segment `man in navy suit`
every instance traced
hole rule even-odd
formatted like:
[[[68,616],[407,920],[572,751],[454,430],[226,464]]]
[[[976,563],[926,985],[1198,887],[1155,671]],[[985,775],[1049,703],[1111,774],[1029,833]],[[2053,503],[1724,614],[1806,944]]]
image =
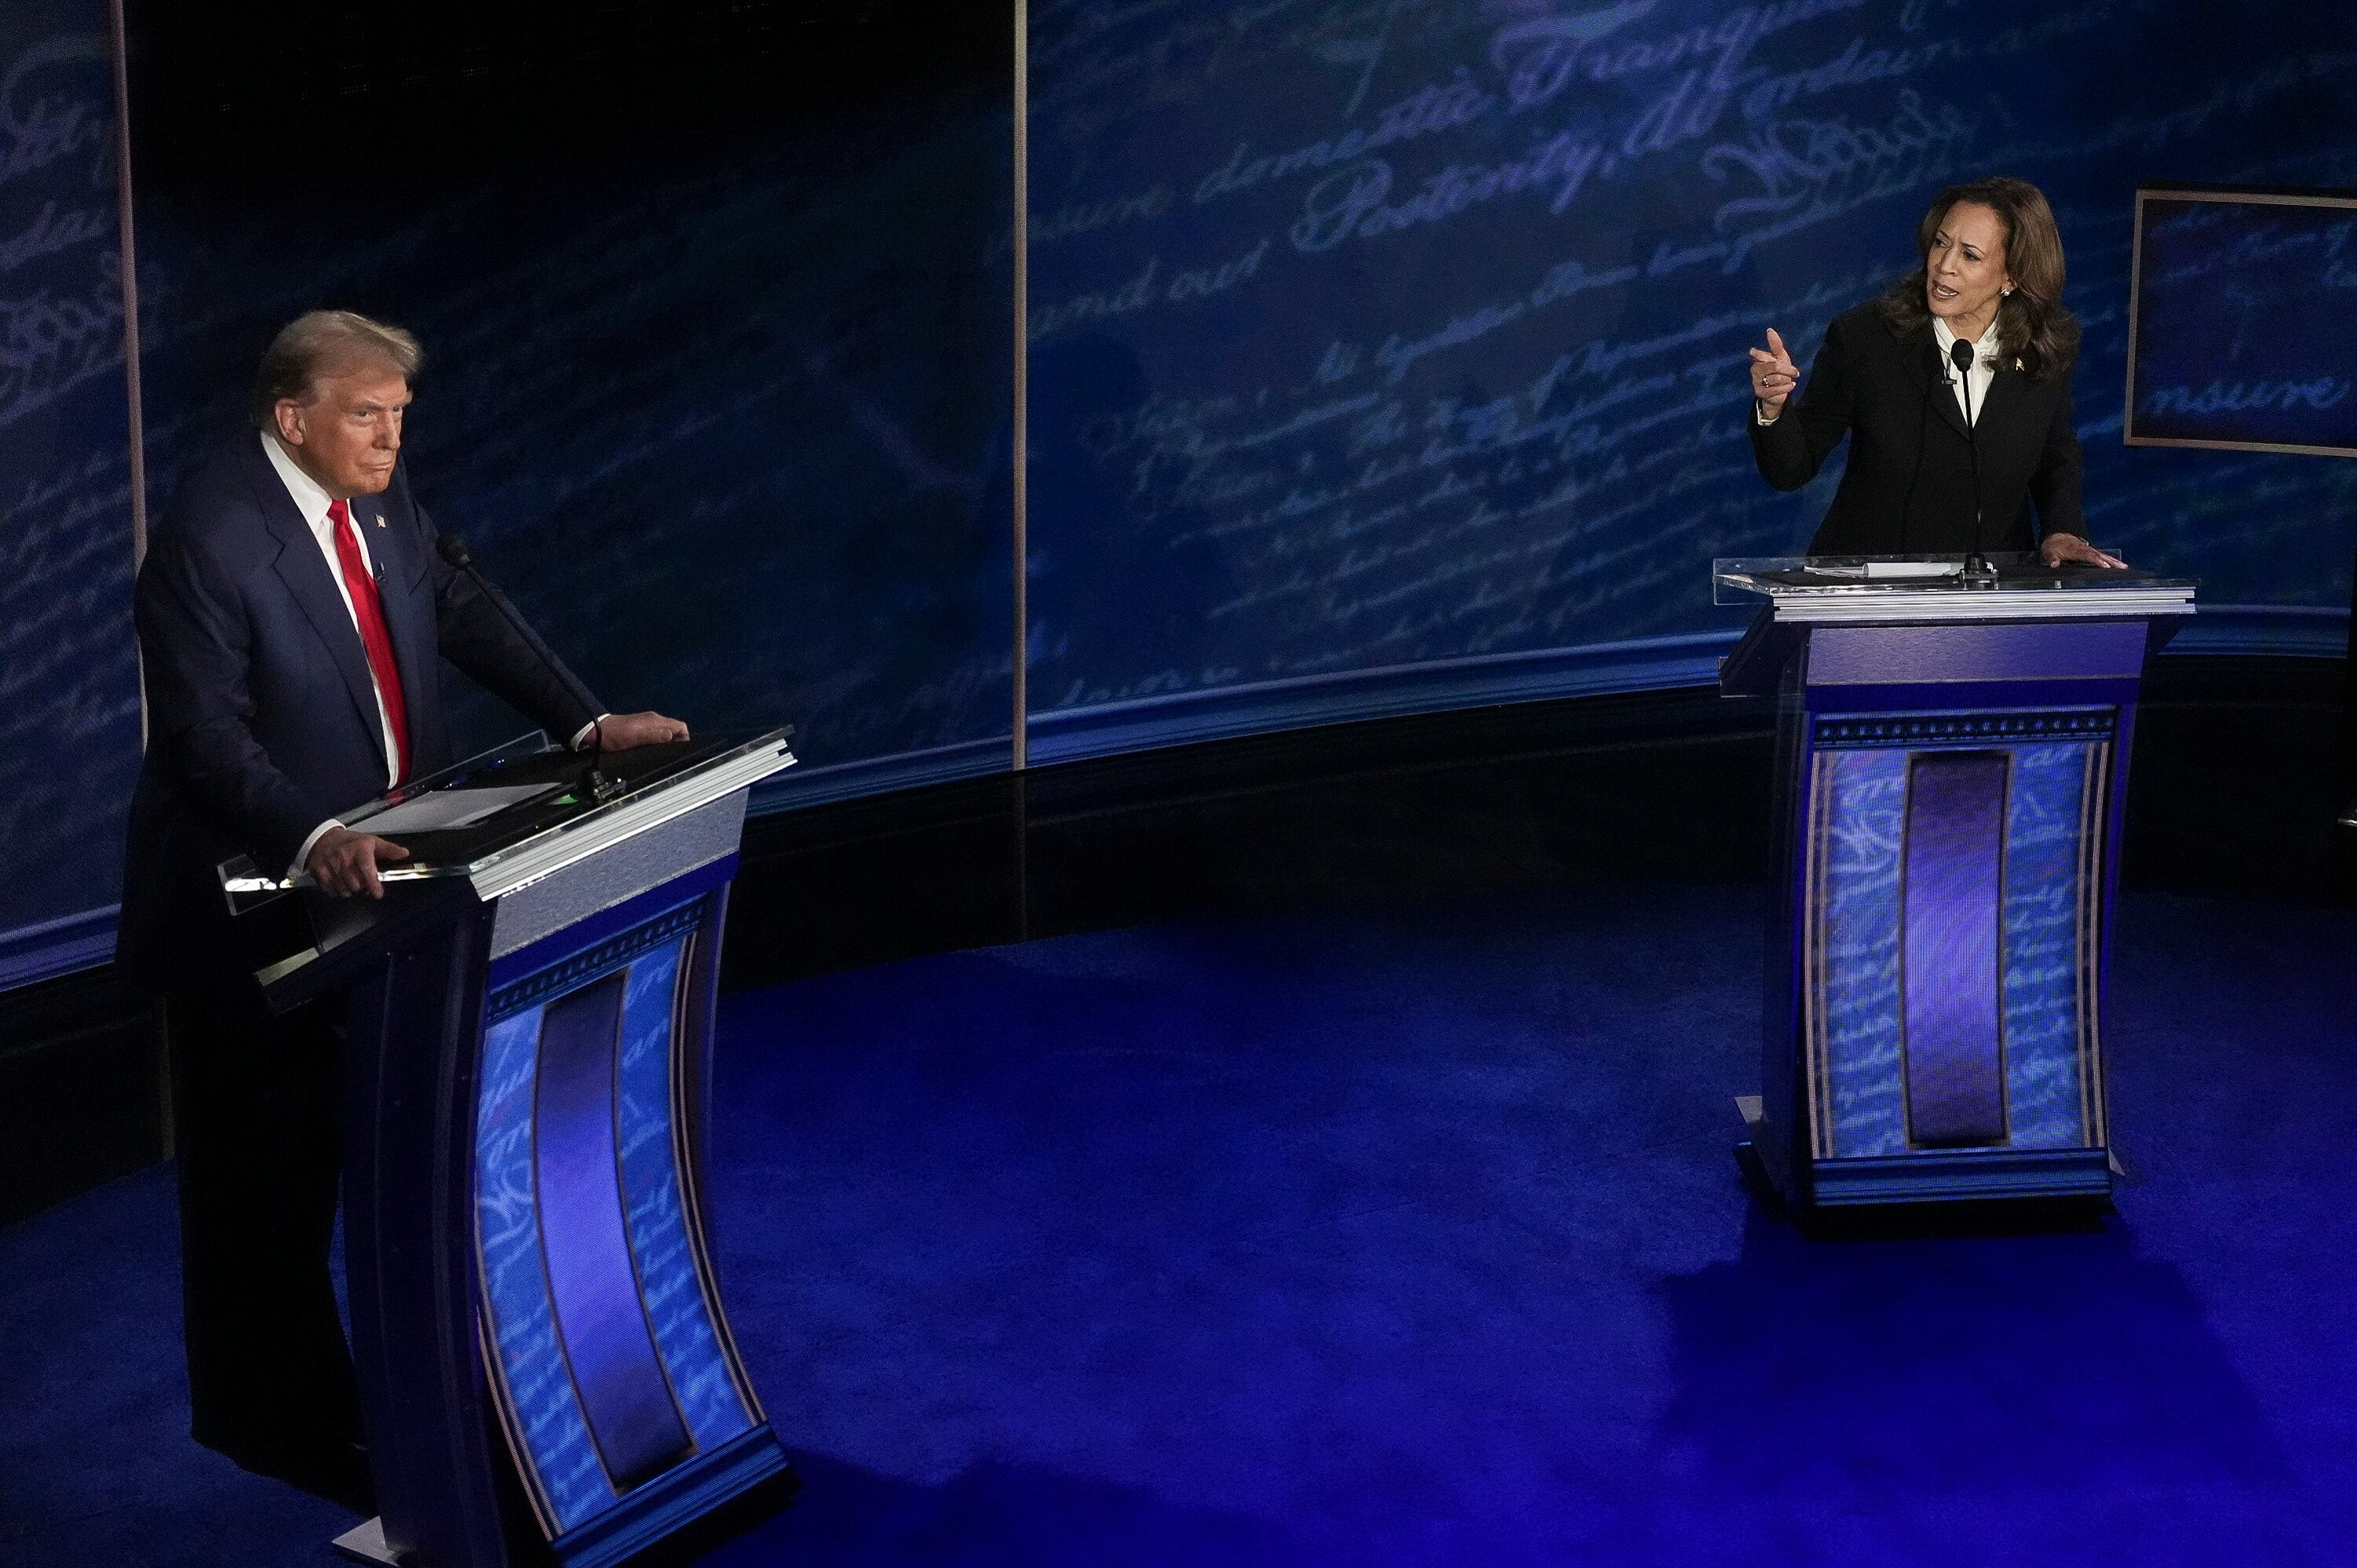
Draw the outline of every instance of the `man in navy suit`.
[[[438,682],[445,658],[557,736],[613,749],[687,737],[685,725],[658,714],[606,714],[568,674],[541,660],[494,605],[436,553],[435,523],[412,496],[399,453],[404,415],[423,355],[409,334],[345,311],[300,317],[275,338],[260,366],[247,431],[187,481],[160,523],[136,581],[135,604],[150,733],[132,809],[118,960],[161,993],[172,1059],[192,1435],[246,1466],[370,1510],[352,1374],[328,1267],[336,1197],[339,1040],[330,1003],[270,1016],[251,973],[309,940],[293,899],[232,921],[220,892],[214,867],[235,854],[308,877],[328,897],[382,897],[377,868],[407,856],[397,843],[342,827],[336,815],[454,761]]]

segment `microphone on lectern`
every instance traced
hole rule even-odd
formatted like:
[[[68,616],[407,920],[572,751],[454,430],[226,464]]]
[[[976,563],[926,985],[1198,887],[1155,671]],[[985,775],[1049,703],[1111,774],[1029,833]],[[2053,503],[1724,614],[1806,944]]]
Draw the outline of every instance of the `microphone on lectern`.
[[[621,791],[623,784],[602,771],[602,726],[595,717],[598,707],[587,691],[474,564],[469,549],[458,536],[445,532],[438,536],[436,551],[447,564],[467,575],[473,585],[495,607],[539,661],[592,716],[588,786],[594,800],[604,800]]]
[[[1977,462],[1976,421],[1971,403],[1970,372],[1975,356],[1975,347],[1960,338],[1953,344],[1949,356],[1963,386],[1975,504],[1974,514],[1973,546],[1964,565],[1967,575],[1990,576],[1994,571],[1984,553],[1981,482]]]

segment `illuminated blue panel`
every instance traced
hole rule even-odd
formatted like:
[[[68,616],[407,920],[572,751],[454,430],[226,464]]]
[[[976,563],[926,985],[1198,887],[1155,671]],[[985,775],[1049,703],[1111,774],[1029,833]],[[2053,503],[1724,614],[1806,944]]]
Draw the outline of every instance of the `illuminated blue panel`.
[[[1834,1157],[1898,1155],[1907,1152],[1900,1030],[1900,853],[1909,752],[1892,746],[1825,752],[1824,787],[1830,791],[1822,854],[1826,856],[1822,934],[1824,950],[1824,1034]]]
[[[615,973],[546,1005],[543,1018],[533,1141],[543,1255],[556,1317],[574,1382],[606,1469],[616,1487],[626,1491],[676,1462],[692,1449],[648,1326],[625,1226],[618,1154],[617,1072],[624,981]]]
[[[2005,1009],[2011,1145],[2028,1148],[2080,1147],[2089,1141],[2082,1112],[2079,1012],[2081,905],[2094,890],[2082,887],[2080,873],[2084,790],[2094,746],[2078,742],[2017,746],[2007,831],[2005,954]]]
[[[707,1451],[749,1429],[754,1420],[739,1395],[706,1302],[681,1201],[678,1132],[673,1118],[674,1013],[684,938],[676,938],[631,964],[625,994],[618,1078],[621,1176],[629,1231],[648,1318],[679,1408],[700,1451]]]
[[[1910,758],[1902,889],[1906,1079],[1910,1142],[1919,1147],[1990,1146],[2005,1141],[2006,1118],[2002,1021],[2002,928],[2004,850],[2009,766],[2006,753],[1983,748],[1918,752]]]
[[[509,1016],[486,1029],[477,1115],[477,1222],[483,1281],[483,1305],[518,1436],[559,1530],[570,1529],[616,1500],[593,1444],[560,1345],[543,1262],[533,1172],[533,1123],[543,1008],[533,1006]]]

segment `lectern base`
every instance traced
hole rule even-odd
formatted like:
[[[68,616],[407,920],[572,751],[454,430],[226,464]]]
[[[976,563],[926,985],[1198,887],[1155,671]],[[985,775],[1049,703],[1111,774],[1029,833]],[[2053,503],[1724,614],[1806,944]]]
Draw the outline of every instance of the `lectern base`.
[[[1806,1175],[1808,1191],[1794,1191],[1776,1177],[1781,1162],[1766,1156],[1761,1143],[1767,1133],[1762,1096],[1738,1096],[1735,1103],[1752,1137],[1735,1151],[1745,1172],[1794,1211],[1855,1206],[2055,1199],[2072,1200],[2107,1199],[2113,1191],[2114,1162],[2104,1149],[1982,1149],[1919,1151],[1892,1156],[1809,1161]]]
[[[793,1497],[800,1481],[766,1423],[697,1460],[683,1464],[642,1488],[634,1499],[636,1505],[552,1544],[554,1560],[568,1568],[608,1568],[670,1538],[719,1540]],[[345,1560],[376,1568],[422,1568],[416,1553],[397,1552],[388,1544],[382,1518],[372,1518],[331,1541],[332,1549]]]
[[[410,1560],[394,1552],[386,1542],[381,1518],[372,1518],[333,1540],[332,1548],[348,1561],[388,1568],[399,1568]]]

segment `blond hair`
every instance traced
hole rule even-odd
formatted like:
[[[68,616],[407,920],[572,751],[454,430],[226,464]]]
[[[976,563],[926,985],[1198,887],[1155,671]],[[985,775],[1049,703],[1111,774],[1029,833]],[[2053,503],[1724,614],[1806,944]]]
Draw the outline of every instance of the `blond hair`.
[[[249,404],[249,420],[254,428],[266,430],[275,426],[275,405],[285,398],[309,403],[317,380],[330,370],[372,360],[385,362],[414,381],[425,360],[417,339],[405,330],[347,310],[307,311],[277,332],[262,358]]]

